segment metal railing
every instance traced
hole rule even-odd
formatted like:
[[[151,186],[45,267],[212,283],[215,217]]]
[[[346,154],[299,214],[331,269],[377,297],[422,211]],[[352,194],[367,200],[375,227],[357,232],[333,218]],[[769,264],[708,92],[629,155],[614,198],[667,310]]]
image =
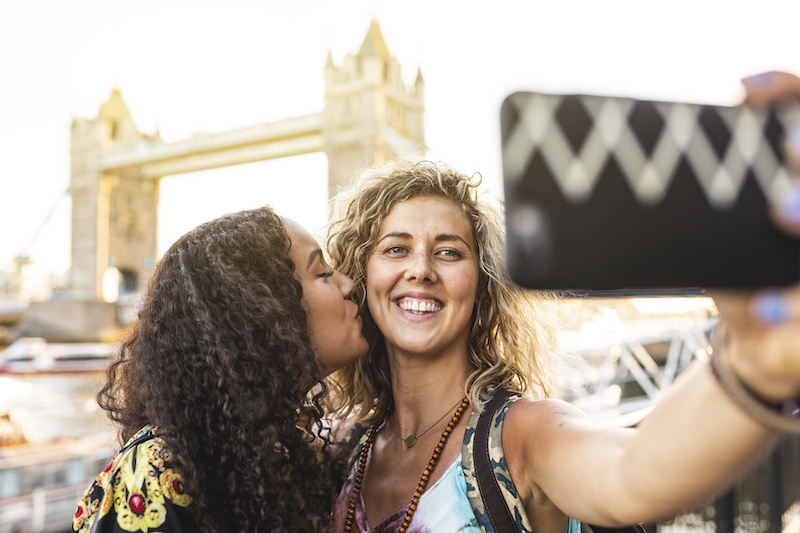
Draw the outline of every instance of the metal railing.
[[[679,374],[695,360],[707,358],[711,352],[710,337],[716,326],[717,320],[709,320],[695,326],[658,335],[617,342],[601,348],[562,354],[565,367],[562,377],[567,384],[565,398],[604,423],[617,426],[634,426],[646,415]],[[687,511],[667,522],[645,525],[649,533],[800,533],[800,436],[786,436],[751,472],[736,483],[733,488],[707,504]]]

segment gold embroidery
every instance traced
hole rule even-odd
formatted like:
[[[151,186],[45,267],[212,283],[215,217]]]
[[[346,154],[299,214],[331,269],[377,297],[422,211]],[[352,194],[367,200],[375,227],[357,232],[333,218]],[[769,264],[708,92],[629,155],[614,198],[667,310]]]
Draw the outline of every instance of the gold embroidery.
[[[112,462],[96,479],[83,496],[73,519],[73,529],[82,533],[90,531],[93,524],[114,510],[117,524],[123,531],[152,533],[166,522],[168,501],[177,506],[186,507],[192,503],[192,498],[184,492],[184,480],[180,473],[171,467],[172,454],[165,449],[162,439],[154,438],[127,449],[116,456]],[[144,430],[136,435],[133,440],[145,434]]]

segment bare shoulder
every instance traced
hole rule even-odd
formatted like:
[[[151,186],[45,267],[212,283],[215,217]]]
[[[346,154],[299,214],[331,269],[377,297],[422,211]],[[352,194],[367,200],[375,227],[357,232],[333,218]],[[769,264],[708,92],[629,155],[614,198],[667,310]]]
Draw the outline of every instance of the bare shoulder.
[[[534,448],[553,445],[563,438],[567,438],[568,434],[584,425],[589,418],[583,411],[567,402],[556,399],[542,399],[524,398],[515,402],[509,409],[504,422],[503,436],[504,448],[514,453],[532,453]]]
[[[514,482],[526,502],[542,502],[547,499],[539,488],[542,476],[546,475],[546,468],[558,454],[558,450],[563,449],[576,440],[575,436],[588,418],[584,412],[565,401],[554,399],[540,399],[524,398],[515,402],[509,409],[503,424],[502,441],[503,450]]]
[[[588,420],[588,416],[578,408],[567,402],[557,399],[545,399],[523,398],[512,404],[506,416],[505,424],[510,424],[509,428],[527,430],[538,428],[557,428],[575,422]]]

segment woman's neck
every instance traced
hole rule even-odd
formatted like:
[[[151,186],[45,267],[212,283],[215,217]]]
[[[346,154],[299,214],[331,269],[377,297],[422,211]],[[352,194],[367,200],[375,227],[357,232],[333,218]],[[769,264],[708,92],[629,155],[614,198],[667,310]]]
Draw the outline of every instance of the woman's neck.
[[[468,360],[466,353],[461,355],[453,354],[446,356],[408,356],[390,352],[389,358],[392,376],[392,389],[394,408],[392,415],[398,430],[413,433],[436,417],[440,410],[458,402],[465,396],[465,386],[470,373],[474,370]]]

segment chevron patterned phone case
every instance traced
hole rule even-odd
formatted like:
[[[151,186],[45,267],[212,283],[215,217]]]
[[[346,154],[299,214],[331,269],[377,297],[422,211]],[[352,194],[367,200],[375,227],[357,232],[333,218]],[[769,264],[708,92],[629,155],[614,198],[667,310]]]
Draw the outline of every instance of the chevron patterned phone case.
[[[779,232],[769,220],[767,198],[779,194],[793,179],[783,164],[782,140],[789,122],[800,122],[800,103],[793,101],[774,108],[728,107],[589,95],[558,95],[521,91],[508,97],[502,105],[501,126],[509,268],[514,281],[528,288],[565,290],[589,295],[695,293],[707,288],[751,288],[788,285],[800,280],[800,247],[798,241]]]

